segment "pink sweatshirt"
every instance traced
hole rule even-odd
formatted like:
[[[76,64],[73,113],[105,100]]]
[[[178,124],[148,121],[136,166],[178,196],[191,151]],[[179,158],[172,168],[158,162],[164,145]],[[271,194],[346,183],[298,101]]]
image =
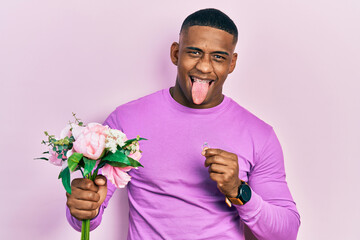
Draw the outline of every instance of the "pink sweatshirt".
[[[130,206],[128,239],[134,240],[161,239],[212,239],[217,240],[244,239],[244,223],[248,226],[258,239],[281,240],[296,239],[300,218],[286,182],[283,156],[280,144],[272,128],[226,96],[220,105],[207,109],[192,109],[179,104],[170,96],[169,89],[165,89],[118,107],[105,121],[110,127],[122,130],[130,139],[139,135],[149,140],[139,142],[144,155],[141,160],[144,167],[129,172],[132,178],[127,188]],[[252,190],[251,200],[246,205],[228,207],[224,202],[225,197],[217,188],[216,182],[210,179],[208,169],[204,167],[205,158],[201,154],[202,146],[206,141],[211,148],[218,148],[237,154],[240,168],[239,178],[248,182]],[[91,230],[100,224],[103,212],[115,190],[114,186],[108,181],[108,195],[101,208],[98,216],[91,221]],[[81,222],[72,217],[67,208],[67,217],[70,224],[77,230],[81,231]]]

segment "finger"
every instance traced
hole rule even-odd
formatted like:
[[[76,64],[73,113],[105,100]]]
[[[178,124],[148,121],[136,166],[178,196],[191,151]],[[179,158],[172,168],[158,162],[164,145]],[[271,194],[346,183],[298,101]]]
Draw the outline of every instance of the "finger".
[[[97,186],[106,186],[107,182],[107,181],[106,177],[102,175],[98,175],[95,179],[94,181]]]
[[[97,193],[99,194],[100,198],[99,203],[102,204],[106,198],[107,194],[107,187],[106,185],[104,186],[99,186],[99,189]]]
[[[72,194],[68,197],[75,199],[90,201],[97,202],[100,200],[100,196],[97,192],[89,191],[84,190],[76,188],[72,188]]]
[[[71,214],[72,215],[79,220],[82,220],[91,219],[97,216],[98,212],[98,210],[93,210],[89,211],[74,209],[69,209]]]
[[[204,164],[205,164],[205,167],[207,167],[211,165],[212,164],[218,164],[227,166],[233,162],[233,160],[228,158],[225,158],[221,156],[217,155],[209,157],[207,157]]]
[[[204,149],[202,153],[203,156],[208,157],[216,155],[220,155],[224,157],[230,158],[234,158],[236,155],[232,153],[222,150],[223,149],[207,148],[209,149]]]
[[[202,149],[202,153],[200,153],[204,156],[206,152],[207,149],[209,149],[209,147],[205,147]]]
[[[209,173],[225,173],[229,171],[227,166],[218,164],[211,164],[208,169]]]
[[[79,210],[90,211],[98,209],[100,205],[98,202],[88,201],[76,199],[75,199],[68,202],[67,205],[70,208],[68,209],[73,208]]]
[[[98,188],[92,180],[83,178],[76,178],[78,179],[74,179],[71,184],[72,188],[74,187],[77,188],[84,190],[94,191],[94,192],[98,191]]]
[[[210,172],[209,175],[211,179],[215,181],[220,185],[222,186],[224,184],[228,184],[232,182],[234,182],[234,180],[235,178],[226,173],[222,173]]]
[[[221,182],[222,182],[223,174],[219,173],[211,172],[209,175],[212,180],[218,183]]]

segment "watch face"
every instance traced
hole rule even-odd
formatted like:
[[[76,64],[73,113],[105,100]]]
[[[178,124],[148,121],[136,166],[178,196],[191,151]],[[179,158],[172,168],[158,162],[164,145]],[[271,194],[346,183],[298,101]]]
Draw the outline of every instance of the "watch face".
[[[245,203],[249,201],[251,197],[251,191],[250,187],[246,184],[243,184],[241,188],[240,189],[240,194],[238,194],[242,197],[241,198],[243,201]]]

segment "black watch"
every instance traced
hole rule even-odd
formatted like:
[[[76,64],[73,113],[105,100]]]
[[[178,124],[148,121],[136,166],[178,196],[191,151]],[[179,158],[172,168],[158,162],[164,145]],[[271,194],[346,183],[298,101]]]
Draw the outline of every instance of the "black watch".
[[[251,198],[251,189],[247,183],[241,180],[241,183],[238,189],[238,195],[234,198],[227,197],[226,199],[226,203],[227,203],[230,208],[231,206],[231,204],[239,205],[243,205],[247,203]]]

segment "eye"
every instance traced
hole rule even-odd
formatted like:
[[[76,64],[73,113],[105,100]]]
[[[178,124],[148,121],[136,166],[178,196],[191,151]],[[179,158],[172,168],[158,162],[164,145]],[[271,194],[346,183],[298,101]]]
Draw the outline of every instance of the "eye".
[[[195,50],[191,50],[193,51],[188,51],[189,54],[195,56],[199,56],[200,54],[200,52]]]
[[[217,54],[213,56],[215,59],[215,60],[220,61],[226,60],[226,58],[220,55],[217,55]]]

